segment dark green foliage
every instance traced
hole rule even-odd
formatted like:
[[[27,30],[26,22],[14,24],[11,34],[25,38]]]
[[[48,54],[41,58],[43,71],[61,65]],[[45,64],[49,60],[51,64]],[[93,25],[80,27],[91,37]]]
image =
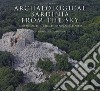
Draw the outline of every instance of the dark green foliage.
[[[22,86],[22,91],[37,91],[37,85],[33,83],[29,83]]]
[[[49,59],[45,58],[43,60],[41,59],[40,58],[37,64],[37,66],[46,71],[51,72],[53,69],[53,64]]]
[[[73,59],[80,60],[96,43],[100,41],[100,0],[53,0],[50,1],[46,0],[5,0],[0,0],[0,38],[1,38],[3,33],[11,31],[16,31],[16,29],[21,28],[21,24],[20,20],[23,15],[24,17],[24,14],[20,14],[20,16],[18,13],[14,12],[14,6],[19,5],[30,5],[38,3],[39,4],[43,4],[53,1],[51,2],[56,2],[61,5],[85,5],[86,9],[85,12],[77,12],[77,11],[71,14],[72,17],[78,17],[79,19],[80,24],[82,24],[82,27],[80,28],[76,27],[70,28],[62,28],[58,27],[53,29],[54,28],[44,28],[38,27],[38,29],[36,30],[42,31],[46,31],[44,32],[37,32],[35,36],[37,40],[42,41],[44,41],[52,43],[57,46],[61,49],[67,52]],[[11,70],[7,70],[10,68],[8,68],[2,67],[4,68],[0,68],[0,89],[5,89],[2,91],[10,91],[18,85],[21,80],[21,78],[19,75],[21,74]],[[24,90],[27,91],[53,91],[52,88],[52,83],[57,83],[55,82],[59,81],[51,77],[50,83],[45,83],[38,85],[38,86],[31,83],[26,85],[25,84]],[[68,70],[70,65],[66,62],[68,62],[67,58],[63,56],[57,55],[57,66],[59,70]],[[8,53],[4,52],[0,52],[0,67],[5,66],[12,66],[12,61],[10,60],[10,56]],[[49,61],[44,61],[40,60],[39,62],[40,68],[42,68],[44,70],[49,71],[51,72],[53,68],[53,64]],[[53,31],[65,31],[64,33],[58,32],[59,33]],[[32,28],[30,28],[34,30],[36,29]],[[47,31],[51,31],[52,32],[47,32]],[[20,80],[17,80],[17,78],[20,79]]]
[[[48,81],[53,87],[54,87],[57,83],[58,82],[60,81],[62,77],[58,74],[57,73],[53,73]],[[61,73],[61,75],[62,75],[62,74]]]
[[[7,66],[8,66],[12,67],[13,61],[14,63],[13,55],[11,53],[5,52],[0,52],[0,67]]]
[[[51,78],[45,82],[39,84],[29,83],[22,86],[22,91],[53,91],[53,87],[55,86],[57,82],[59,82],[61,78],[58,74],[55,73],[51,75],[53,76],[49,77]]]
[[[53,91],[50,89],[53,89],[49,86],[52,86],[46,82],[43,83],[39,84],[37,84],[37,85],[33,83],[29,83],[27,84],[22,86],[22,91]]]
[[[68,56],[66,55],[62,55],[56,54],[55,56],[57,63],[56,65],[59,70],[63,71],[70,70],[68,69],[72,66],[68,63]]]
[[[8,87],[5,91],[14,91],[14,87],[12,85]]]
[[[68,27],[64,28],[60,27],[50,28],[44,28],[38,27],[38,29],[34,28],[31,28],[31,29],[39,31],[46,31],[44,32],[37,32],[35,36],[37,40],[44,41],[52,43],[57,46],[61,49],[67,51],[65,52],[70,53],[71,51],[78,50],[78,52],[80,48],[80,50],[85,46],[91,49],[100,39],[100,20],[100,1],[98,0],[73,0],[67,1],[65,0],[61,1],[55,0],[55,1],[51,1],[56,3],[57,3],[61,5],[84,5],[85,7],[85,11],[83,12],[78,12],[76,11],[70,14],[70,16],[74,17],[78,17],[79,19],[80,24],[82,24],[82,27]],[[1,37],[3,33],[10,31],[16,31],[17,28],[21,28],[21,24],[20,20],[24,15],[24,13],[19,14],[18,12],[14,12],[14,7],[20,5],[35,5],[36,3],[45,5],[45,3],[52,2],[50,1],[45,1],[37,0],[39,1],[33,0],[28,0],[30,1],[23,0],[25,1],[21,0],[14,1],[12,0],[1,0],[0,3],[0,37]],[[66,31],[64,32],[53,32],[55,31]],[[84,56],[83,54],[82,56]],[[51,32],[48,32],[49,31]]]
[[[75,50],[73,51],[72,51],[69,53],[70,57],[76,60],[77,60],[81,61],[78,59],[82,59],[79,57],[81,57],[81,53],[79,51]]]
[[[49,91],[53,88],[51,86],[48,82],[44,82],[44,83],[39,84],[37,90],[38,91]]]
[[[14,69],[7,67],[4,67],[0,68],[0,89],[3,91],[10,91],[8,90],[13,89],[18,86],[18,84],[22,83],[23,81],[23,73],[21,72],[15,71]]]
[[[53,44],[57,46],[64,51],[68,52],[70,47],[70,43],[68,41],[60,39],[55,39],[57,40],[53,40]]]

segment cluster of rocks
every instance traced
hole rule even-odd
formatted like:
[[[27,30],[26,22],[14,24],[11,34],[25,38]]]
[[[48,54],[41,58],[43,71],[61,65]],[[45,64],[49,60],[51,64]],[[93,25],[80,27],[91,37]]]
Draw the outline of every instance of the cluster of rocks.
[[[25,82],[32,82],[39,83],[44,82],[46,77],[44,73],[43,74],[42,69],[41,69],[37,67],[37,63],[41,57],[41,59],[44,58],[49,58],[51,62],[52,61],[55,65],[56,62],[55,57],[55,53],[58,54],[63,54],[63,51],[59,50],[58,47],[54,46],[52,46],[54,45],[46,42],[40,42],[35,40],[34,37],[34,31],[29,29],[17,29],[17,32],[11,32],[3,34],[2,39],[0,39],[0,51],[6,51],[10,52],[14,55],[16,60],[14,65],[12,66],[17,70],[23,71],[23,72],[25,75]]]

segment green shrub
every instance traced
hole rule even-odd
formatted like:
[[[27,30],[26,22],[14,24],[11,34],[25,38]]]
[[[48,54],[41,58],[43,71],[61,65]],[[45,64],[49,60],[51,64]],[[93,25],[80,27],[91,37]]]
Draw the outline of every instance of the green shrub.
[[[81,58],[81,53],[79,51],[75,50],[73,51],[72,51],[69,53],[70,57],[74,59],[75,60],[80,60]]]
[[[58,69],[62,71],[64,71],[68,70],[71,66],[68,62],[68,58],[67,55],[62,55],[56,54],[55,56],[57,63],[58,64],[56,64]]]
[[[53,64],[49,59],[45,58],[43,60],[41,59],[40,58],[37,64],[37,66],[46,71],[51,72],[53,69]]]
[[[14,61],[13,62],[13,57],[11,53],[5,52],[0,52],[0,67],[7,66],[13,67],[12,66],[12,65]]]
[[[4,67],[0,68],[0,88],[2,91],[6,91],[4,90],[9,91],[9,89],[12,89],[16,87],[21,83],[23,82],[23,73],[18,71],[16,71],[13,69],[9,67]]]
[[[37,91],[36,88],[37,90],[37,85],[33,83],[29,82],[31,83],[26,84],[22,86],[22,91]]]

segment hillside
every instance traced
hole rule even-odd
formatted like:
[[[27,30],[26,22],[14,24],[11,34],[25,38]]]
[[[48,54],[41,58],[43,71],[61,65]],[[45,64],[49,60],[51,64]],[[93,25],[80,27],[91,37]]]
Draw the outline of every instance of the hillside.
[[[71,70],[74,65],[82,60],[82,59],[86,54],[90,50],[100,41],[100,0],[14,0],[0,0],[0,91],[16,91],[28,91],[57,91],[52,88],[58,83],[61,78],[62,80],[63,76],[67,74],[67,72]],[[79,21],[78,23],[73,23],[73,25],[78,25],[76,24],[83,25],[79,27],[73,26],[75,27],[41,27],[42,23],[39,23],[39,27],[22,27],[21,17],[25,16],[29,16],[31,14],[28,12],[14,12],[15,6],[24,6],[45,5],[49,5],[50,3],[54,3],[55,7],[57,5],[65,6],[84,5],[85,7],[85,11],[80,11],[80,12],[76,10],[74,12],[70,12],[70,17],[74,18],[78,17]],[[92,73],[86,78],[90,81],[93,78],[95,78],[93,74]],[[26,30],[26,32],[18,32],[17,29],[19,29]],[[43,23],[47,25],[47,22],[45,18],[44,19]],[[73,64],[70,64],[68,58],[72,58],[71,63]],[[27,29],[31,29],[31,32],[27,31]],[[69,87],[70,91],[74,90]],[[63,55],[59,55],[63,53],[65,54]],[[99,82],[97,78],[95,79]],[[34,84],[36,83],[41,83],[39,84]],[[70,23],[67,24],[70,25]],[[99,56],[98,57],[100,60]],[[99,63],[98,66],[100,65]],[[74,91],[76,90],[75,88]]]

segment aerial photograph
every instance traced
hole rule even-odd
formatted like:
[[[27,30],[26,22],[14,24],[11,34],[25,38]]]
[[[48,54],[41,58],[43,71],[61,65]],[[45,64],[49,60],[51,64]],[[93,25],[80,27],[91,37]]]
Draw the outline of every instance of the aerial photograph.
[[[0,91],[100,91],[100,0],[0,0]]]

